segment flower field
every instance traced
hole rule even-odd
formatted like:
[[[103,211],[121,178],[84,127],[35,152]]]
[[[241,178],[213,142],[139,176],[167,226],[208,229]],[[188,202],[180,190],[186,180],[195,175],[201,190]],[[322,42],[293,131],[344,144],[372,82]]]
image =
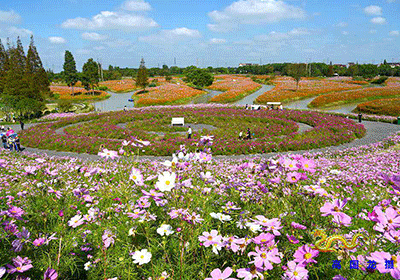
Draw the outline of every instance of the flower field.
[[[99,83],[100,86],[105,86],[109,88],[112,92],[120,93],[124,92],[128,92],[136,90],[136,84],[135,80],[131,79],[124,79],[122,80],[114,80],[104,81]]]
[[[75,100],[100,99],[104,99],[106,98],[110,95],[104,91],[100,91],[96,90],[94,95],[90,92],[89,92],[82,88],[76,87],[74,87],[74,93],[72,96],[71,89],[71,88],[67,86],[50,86],[50,91],[59,96],[59,99],[71,100]]]
[[[189,150],[193,151],[197,149],[196,142],[200,141],[201,135],[213,134],[215,138],[213,142],[213,153],[217,155],[250,154],[274,152],[317,148],[345,143],[361,137],[366,133],[364,127],[351,120],[316,112],[296,111],[271,111],[267,110],[251,111],[236,107],[220,105],[192,105],[184,106],[141,108],[126,112],[122,111],[63,118],[53,122],[40,124],[23,131],[20,136],[24,144],[28,146],[54,150],[81,152],[96,154],[102,145],[111,150],[118,150],[123,140],[141,139],[152,142],[152,145],[143,149],[145,155],[169,155],[179,149],[180,145],[186,145]],[[185,123],[212,125],[217,129],[211,131],[206,129],[193,132],[192,139],[188,139],[184,133],[188,128],[170,127],[171,117],[185,117]],[[294,122],[303,122],[314,128],[301,134],[297,133],[298,125]],[[245,135],[248,127],[251,131],[252,139],[248,141],[239,140],[238,136],[241,130]],[[161,132],[164,136],[159,136],[153,132]]]
[[[296,83],[294,79],[289,77],[278,77],[272,81],[276,84],[275,88],[258,97],[255,101],[260,104],[265,104],[268,102],[287,102],[299,99],[302,99],[332,92],[340,92],[355,89],[361,88],[362,86],[356,84],[352,84],[345,80],[312,79],[302,79],[299,84],[299,88],[296,92]]]
[[[335,92],[320,96],[314,99],[309,105],[310,108],[321,107],[325,107],[342,104],[367,101],[380,99],[387,98],[400,97],[400,86],[396,86],[394,82],[391,86],[366,88],[351,91],[341,92]]]
[[[198,90],[185,85],[180,83],[180,84],[165,83],[159,86],[152,88],[148,88],[148,93],[143,94],[139,96],[135,103],[136,107],[156,105],[163,105],[180,104],[188,102],[192,98],[198,95],[204,94],[204,91]]]
[[[397,117],[400,116],[400,98],[393,98],[391,99],[382,99],[370,101],[362,103],[357,106],[356,111],[360,111],[364,113],[371,114],[385,115],[389,116],[393,116]]]
[[[212,90],[223,91],[223,93],[217,95],[210,99],[210,102],[221,103],[228,103],[236,101],[241,99],[257,90],[261,87],[258,83],[253,82],[250,78],[240,76],[222,75],[220,76],[216,76],[216,81],[208,88]]]
[[[266,160],[251,157],[241,160],[214,160],[208,152],[213,137],[203,137],[198,146],[201,151],[192,154],[182,145],[171,161],[136,161],[131,158],[119,158],[117,152],[104,150],[101,154],[106,160],[93,162],[28,154],[21,154],[0,150],[0,225],[1,249],[0,276],[4,279],[168,279],[198,280],[240,279],[400,279],[400,171],[399,160],[400,134],[380,143],[333,153],[279,156]],[[149,144],[132,139],[123,143],[120,148],[128,154],[128,146]]]

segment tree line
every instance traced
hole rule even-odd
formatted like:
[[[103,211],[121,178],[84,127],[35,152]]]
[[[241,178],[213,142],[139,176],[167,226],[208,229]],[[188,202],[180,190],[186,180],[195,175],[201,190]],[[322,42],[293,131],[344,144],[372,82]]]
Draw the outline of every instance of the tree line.
[[[30,43],[26,56],[20,38],[18,37],[15,45],[7,39],[7,47],[6,49],[0,39],[0,107],[5,113],[12,112],[17,113],[19,118],[28,117],[33,114],[39,114],[44,109],[46,97],[50,95],[49,87],[50,83],[34,42],[32,35]]]

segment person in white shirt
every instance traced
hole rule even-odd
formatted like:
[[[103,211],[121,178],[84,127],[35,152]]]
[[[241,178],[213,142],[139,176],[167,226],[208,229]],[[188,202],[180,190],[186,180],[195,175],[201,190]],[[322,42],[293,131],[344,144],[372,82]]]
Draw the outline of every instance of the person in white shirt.
[[[192,131],[191,126],[189,126],[188,133],[188,139],[191,139]]]

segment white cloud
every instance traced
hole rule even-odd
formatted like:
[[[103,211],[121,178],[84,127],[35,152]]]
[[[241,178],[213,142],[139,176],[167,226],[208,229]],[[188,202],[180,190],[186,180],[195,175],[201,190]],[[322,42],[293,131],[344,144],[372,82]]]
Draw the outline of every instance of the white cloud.
[[[268,34],[260,35],[253,37],[257,41],[280,41],[290,39],[292,39],[299,36],[309,35],[311,33],[305,28],[296,28],[286,33],[278,32],[273,31]]]
[[[377,30],[373,29],[372,28],[369,32],[369,33],[374,34],[378,33],[377,32]]]
[[[349,33],[346,31],[342,31],[343,36],[344,35],[348,35]]]
[[[78,49],[76,52],[77,54],[82,55],[88,55],[92,53],[92,51],[87,49]]]
[[[379,6],[373,5],[369,5],[371,6],[368,6],[364,8],[364,12],[369,15],[382,15],[382,8]]]
[[[16,24],[21,22],[21,16],[17,13],[12,10],[10,11],[1,11],[0,9],[0,22],[2,22]]]
[[[339,22],[339,23],[335,25],[338,27],[339,27],[343,28],[348,26],[348,23],[346,22]]]
[[[386,23],[386,19],[382,17],[375,17],[371,19],[370,22],[374,24],[379,24],[381,25]]]
[[[93,32],[86,32],[81,35],[84,40],[93,41],[102,41],[108,38],[108,36],[107,35],[103,35]]]
[[[226,43],[226,40],[225,39],[213,38],[210,40],[210,44],[222,44]]]
[[[147,11],[151,10],[151,5],[143,0],[129,0],[131,1],[126,1],[121,5],[122,9],[129,11]]]
[[[50,43],[55,44],[65,44],[67,42],[66,39],[65,39],[62,37],[50,37],[48,38],[50,42]]]
[[[152,19],[148,17],[128,13],[118,12],[102,11],[101,13],[94,16],[90,19],[86,18],[80,18],[69,19],[62,23],[62,27],[66,28],[82,30],[107,30],[114,29],[128,31],[136,31],[147,30],[153,28],[158,27],[158,24]]]
[[[142,42],[152,43],[159,44],[173,44],[178,42],[192,39],[201,37],[201,33],[197,30],[191,29],[185,28],[187,27],[181,27],[183,28],[178,28],[170,30],[163,30],[156,34],[151,35],[147,36],[139,37],[138,40]]]
[[[215,10],[207,14],[214,23],[208,24],[208,28],[212,31],[219,32],[228,31],[234,29],[240,25],[246,25],[265,24],[278,22],[287,19],[300,19],[305,18],[306,12],[301,8],[287,4],[280,0],[238,0],[227,7],[222,11]]]
[[[109,42],[104,42],[106,45],[112,48],[126,47],[131,45],[132,43],[130,41],[123,39],[116,39],[118,40],[107,41]]]
[[[396,1],[394,0],[387,0],[388,3],[394,3]]]
[[[397,30],[393,30],[395,31],[390,31],[389,34],[391,36],[399,36],[400,34],[400,32]]]
[[[106,48],[103,46],[97,46],[93,48],[93,49],[98,51],[103,50]]]
[[[27,29],[15,27],[16,26],[12,26],[8,28],[7,27],[8,34],[13,37],[18,37],[16,36],[23,37],[30,37],[33,33],[33,32]]]

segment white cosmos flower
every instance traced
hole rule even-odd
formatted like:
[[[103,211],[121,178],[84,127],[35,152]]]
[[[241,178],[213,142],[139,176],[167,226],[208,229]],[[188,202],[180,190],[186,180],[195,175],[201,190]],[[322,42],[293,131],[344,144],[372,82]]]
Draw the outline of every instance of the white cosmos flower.
[[[136,229],[135,228],[131,228],[128,233],[128,236],[134,236],[135,234]]]
[[[92,266],[92,264],[89,260],[88,262],[84,264],[84,268],[87,272]]]
[[[246,226],[254,233],[259,232],[257,231],[261,231],[261,225],[254,223],[247,223]]]
[[[210,212],[211,217],[212,217],[221,221],[222,222],[226,221],[230,221],[231,219],[232,218],[228,215],[227,215],[220,213],[216,213],[212,212],[211,214]]]
[[[152,255],[147,249],[143,249],[140,251],[135,251],[132,257],[133,258],[133,262],[138,264],[141,265],[145,264],[149,262],[150,262]]]
[[[164,174],[159,174],[158,177],[158,181],[156,184],[156,188],[163,192],[168,191],[168,192],[172,190],[175,186],[176,175],[173,171],[172,173],[166,171],[162,173]]]
[[[143,176],[140,171],[140,170],[133,167],[132,166],[131,174],[130,172],[130,177],[128,177],[136,183],[134,184],[141,185],[143,184]]]
[[[175,232],[172,230],[172,226],[165,224],[161,225],[157,230],[157,233],[162,236],[166,235],[167,236],[172,234]]]

